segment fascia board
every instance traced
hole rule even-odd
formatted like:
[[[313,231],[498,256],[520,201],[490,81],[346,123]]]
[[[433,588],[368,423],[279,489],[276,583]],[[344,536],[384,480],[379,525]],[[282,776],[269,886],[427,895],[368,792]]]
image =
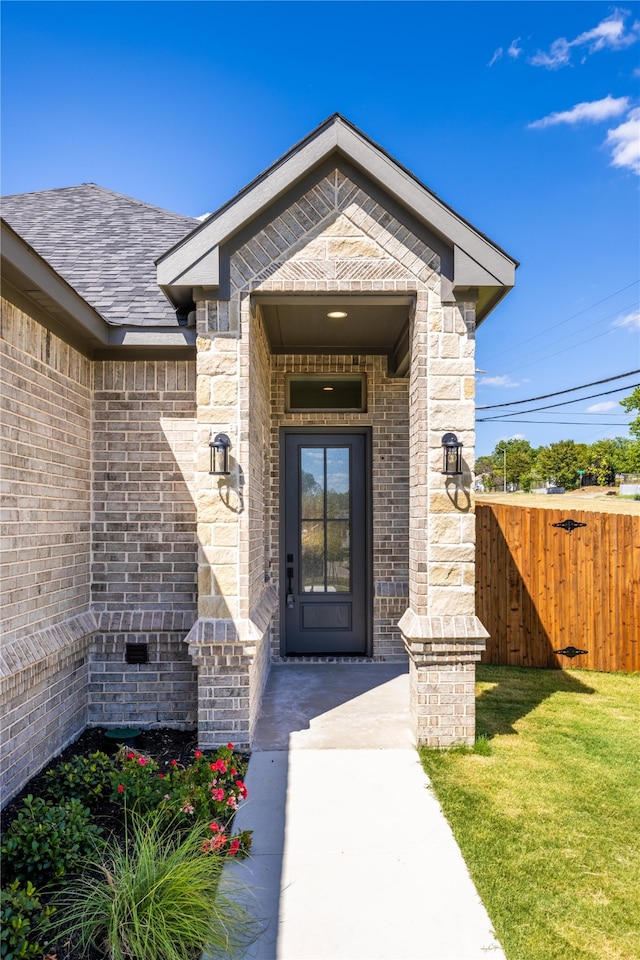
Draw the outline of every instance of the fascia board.
[[[253,187],[240,195],[183,241],[181,245],[166,254],[157,261],[158,283],[162,286],[176,282],[175,278],[183,276],[196,262],[201,261],[216,249],[227,239],[267,208],[298,181],[336,149],[336,131],[330,126],[285,159],[256,183]]]
[[[434,194],[381,150],[376,148],[351,128],[340,126],[338,136],[338,147],[372,179],[447,242],[462,249],[493,276],[492,282],[512,286],[516,262],[460,217]]]
[[[491,273],[466,252],[456,245],[454,249],[454,268],[453,285],[454,289],[460,287],[480,287],[513,286],[515,280],[513,268],[510,283],[506,283]]]
[[[3,221],[1,235],[3,272],[11,273],[14,281],[18,279],[23,292],[28,295],[29,288],[36,287],[52,301],[65,315],[65,323],[73,332],[97,341],[104,344],[108,344],[108,326],[106,322],[46,261]]]
[[[158,283],[161,287],[181,286],[206,286],[217,287],[219,283],[220,268],[219,253],[219,247],[215,246],[207,252],[196,262],[187,267],[183,272],[175,275],[169,264],[159,264],[157,273]]]

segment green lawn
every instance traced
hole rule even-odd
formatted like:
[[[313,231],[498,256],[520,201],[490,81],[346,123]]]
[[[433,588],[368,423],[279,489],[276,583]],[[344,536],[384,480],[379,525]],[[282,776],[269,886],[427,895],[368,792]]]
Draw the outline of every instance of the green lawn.
[[[474,749],[422,750],[422,759],[509,960],[638,960],[640,956],[640,675],[482,666],[477,669],[477,726],[479,740]]]

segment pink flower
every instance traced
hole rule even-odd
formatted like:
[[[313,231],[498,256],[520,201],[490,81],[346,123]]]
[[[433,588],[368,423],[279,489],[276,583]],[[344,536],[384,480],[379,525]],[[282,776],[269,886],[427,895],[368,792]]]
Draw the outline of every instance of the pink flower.
[[[210,824],[210,830],[214,832],[218,832],[220,828],[217,822],[213,822],[211,823]]]
[[[235,809],[237,806],[237,799],[232,796],[228,798],[227,802],[227,806],[229,806]]]
[[[158,776],[159,778],[164,779],[165,775],[164,773],[159,773]]]
[[[185,804],[181,810],[182,813],[193,814],[195,808],[189,803],[185,803]]]
[[[235,777],[237,775],[238,771],[234,768],[232,768],[230,772],[231,772],[231,775]]]
[[[203,754],[202,753],[200,750],[196,750],[194,753],[194,757],[197,759],[201,758]]]
[[[235,856],[239,849],[240,843],[236,837],[230,844],[228,852],[229,856]]]
[[[177,760],[173,759],[175,760],[171,760],[170,763],[171,766],[177,766],[178,764]]]
[[[129,752],[128,754],[127,752],[126,758],[130,760],[133,759],[135,759],[135,754],[131,752]]]
[[[243,798],[246,799],[248,793],[246,788],[242,780],[236,780],[235,782]]]
[[[147,764],[147,762],[146,758],[141,756],[141,757],[138,758],[138,761],[141,766],[143,766]]]
[[[214,788],[212,791],[212,798],[217,802],[222,802],[224,799],[224,790],[221,788]]]
[[[125,789],[123,784],[118,784],[118,793],[122,794],[123,793]]]
[[[233,743],[228,743],[227,746],[229,750],[233,750],[234,748],[234,747]]]

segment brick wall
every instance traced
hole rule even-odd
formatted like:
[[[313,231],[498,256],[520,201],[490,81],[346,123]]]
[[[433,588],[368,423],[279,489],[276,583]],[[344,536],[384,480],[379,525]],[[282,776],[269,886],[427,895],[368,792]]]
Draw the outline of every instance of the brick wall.
[[[0,389],[3,435],[0,451],[3,490],[2,593],[2,642],[6,642],[41,629],[85,610],[89,603],[91,443],[91,362],[5,299],[2,303],[2,361]]]
[[[197,691],[195,668],[190,661],[184,639],[196,616],[197,545],[194,479],[197,454],[197,432],[195,418],[195,362],[183,361],[104,361],[95,363],[94,424],[93,437],[94,465],[92,607],[99,625],[90,652],[89,723],[110,725],[187,726],[195,724]],[[126,645],[131,643],[147,645],[147,664],[125,663]]]
[[[91,437],[90,408],[92,369],[89,361],[14,305],[2,299],[0,411],[2,425],[1,462],[3,499],[1,573],[2,642],[0,653],[2,804],[6,801],[55,754],[78,736],[87,722],[87,653],[95,623],[89,609]]]

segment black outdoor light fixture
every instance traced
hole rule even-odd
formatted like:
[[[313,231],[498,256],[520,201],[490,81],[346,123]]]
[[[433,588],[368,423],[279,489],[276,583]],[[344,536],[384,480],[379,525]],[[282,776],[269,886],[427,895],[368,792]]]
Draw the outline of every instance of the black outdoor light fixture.
[[[212,434],[209,441],[210,451],[210,475],[226,476],[230,474],[229,461],[230,440],[227,434],[221,433],[217,433],[214,438]]]
[[[449,476],[457,476],[462,474],[462,456],[461,452],[463,444],[459,441],[454,433],[449,432],[443,435],[441,443],[443,450],[443,467],[442,474]]]

